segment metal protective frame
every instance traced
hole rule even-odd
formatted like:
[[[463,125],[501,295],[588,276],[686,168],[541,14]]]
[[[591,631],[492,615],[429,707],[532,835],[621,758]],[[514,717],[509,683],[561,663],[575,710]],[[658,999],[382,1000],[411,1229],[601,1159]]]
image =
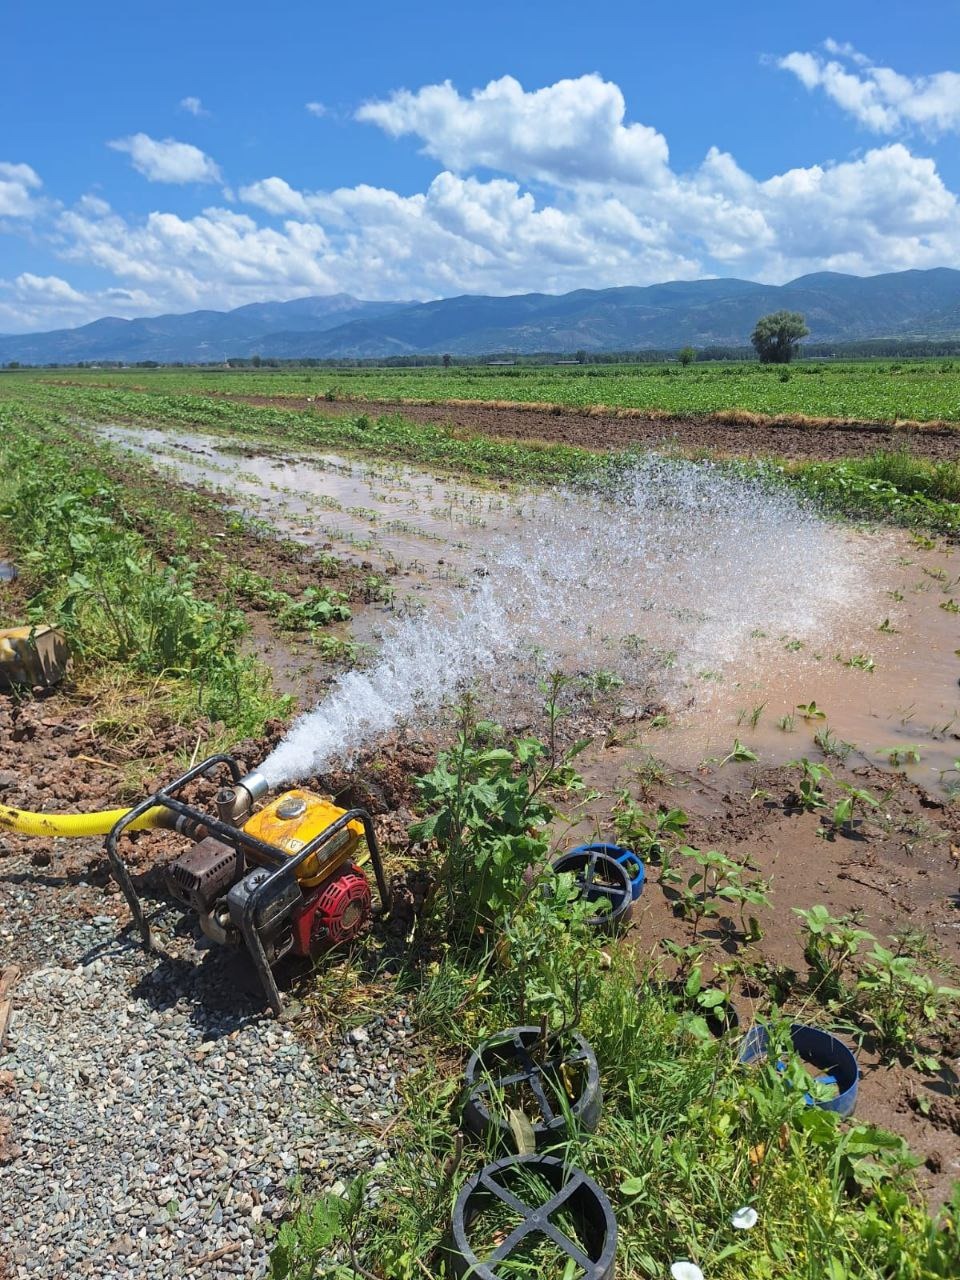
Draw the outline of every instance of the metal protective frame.
[[[360,807],[348,810],[293,856],[179,800],[176,794],[190,782],[220,766],[228,767],[233,785],[240,783],[243,774],[235,758],[219,753],[199,763],[124,814],[107,835],[105,847],[114,877],[124,894],[146,951],[155,950],[155,939],[127,867],[118,850],[119,838],[135,820],[154,807],[166,808],[176,817],[174,828],[186,834],[195,832],[199,827],[238,850],[251,853],[256,864],[266,864],[270,869],[268,874],[252,892],[245,903],[240,930],[271,1008],[276,1015],[282,1011],[282,1001],[262,941],[254,923],[257,910],[278,882],[292,880],[299,885],[295,873],[298,867],[319,851],[352,821],[359,820],[363,827],[380,899],[376,914],[385,915],[390,911],[390,892],[370,814]]]

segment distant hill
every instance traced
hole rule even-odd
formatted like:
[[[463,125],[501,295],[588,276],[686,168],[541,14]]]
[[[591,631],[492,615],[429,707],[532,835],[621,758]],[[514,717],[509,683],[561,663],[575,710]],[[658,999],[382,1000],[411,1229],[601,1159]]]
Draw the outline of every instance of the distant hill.
[[[107,361],[211,362],[233,357],[272,353],[265,349],[264,338],[277,331],[295,329],[301,339],[309,340],[311,336],[348,322],[377,317],[412,304],[404,302],[376,302],[359,300],[344,293],[322,297],[309,297],[286,302],[252,303],[227,312],[208,310],[130,320],[108,317],[77,328],[27,335],[0,336],[0,364],[16,361],[26,364],[69,363]]]
[[[245,306],[229,312],[204,311],[129,321],[109,318],[72,330],[0,338],[0,363],[69,363],[104,360],[204,362],[255,355],[282,358],[371,358],[423,354],[477,355],[492,352],[587,352],[746,345],[758,316],[781,308],[804,313],[812,342],[849,342],[875,338],[960,339],[960,271],[941,268],[861,277],[825,272],[804,276],[778,287],[735,279],[715,279],[600,290],[579,290],[562,295],[530,294],[501,297],[467,295],[424,303],[362,301],[343,294]]]

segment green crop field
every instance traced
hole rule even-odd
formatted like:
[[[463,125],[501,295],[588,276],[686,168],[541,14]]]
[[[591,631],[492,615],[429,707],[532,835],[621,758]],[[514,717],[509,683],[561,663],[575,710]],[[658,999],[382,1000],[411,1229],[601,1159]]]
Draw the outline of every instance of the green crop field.
[[[960,360],[915,361],[799,362],[786,367],[743,363],[690,365],[667,364],[487,367],[258,369],[68,370],[4,373],[4,379],[42,378],[144,388],[169,393],[203,391],[294,397],[315,396],[331,399],[420,399],[430,401],[466,399],[645,409],[681,416],[742,411],[769,416],[798,415],[871,421],[960,420]]]

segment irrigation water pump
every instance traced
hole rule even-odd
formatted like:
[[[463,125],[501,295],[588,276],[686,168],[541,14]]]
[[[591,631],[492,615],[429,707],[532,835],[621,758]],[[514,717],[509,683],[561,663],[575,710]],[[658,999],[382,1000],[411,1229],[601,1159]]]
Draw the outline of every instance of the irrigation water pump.
[[[330,946],[353,939],[374,911],[370,884],[360,864],[369,857],[379,896],[377,915],[390,911],[390,893],[371,817],[364,808],[343,809],[307,789],[291,789],[259,807],[271,789],[265,777],[257,771],[244,775],[234,757],[219,753],[199,763],[131,809],[84,815],[32,814],[0,806],[0,827],[30,835],[79,836],[106,834],[106,849],[113,875],[126,897],[146,950],[155,950],[155,940],[128,868],[120,852],[121,837],[133,831],[161,827],[175,830],[193,843],[166,869],[166,882],[172,895],[197,914],[202,932],[216,944],[247,948],[273,1013],[280,1014],[282,1002],[272,969],[287,955],[316,957]],[[222,782],[216,796],[215,814],[202,811],[181,799],[184,788],[199,777],[217,778]],[[357,857],[364,841],[367,853]]]
[[[379,894],[378,915],[389,911],[390,893],[371,817],[363,808],[344,810],[306,789],[290,789],[257,810],[270,789],[266,779],[256,771],[243,777],[236,761],[228,755],[215,755],[198,764],[122,816],[107,835],[106,848],[113,872],[128,902],[146,948],[154,946],[151,931],[119,847],[120,837],[143,815],[157,808],[170,820],[158,822],[194,839],[192,846],[166,869],[167,886],[174,897],[196,912],[202,932],[216,944],[247,947],[272,1010],[278,1014],[283,1006],[272,969],[288,954],[315,958],[330,946],[353,939],[374,910],[369,881],[353,855],[364,840]],[[216,795],[216,817],[185,803],[179,795],[192,780],[216,770],[230,774]]]

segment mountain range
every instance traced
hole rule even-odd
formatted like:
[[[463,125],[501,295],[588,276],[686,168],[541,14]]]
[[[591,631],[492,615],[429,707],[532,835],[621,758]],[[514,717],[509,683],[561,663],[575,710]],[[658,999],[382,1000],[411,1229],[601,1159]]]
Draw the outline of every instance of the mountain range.
[[[256,355],[286,359],[378,358],[423,354],[479,355],[497,352],[588,352],[746,345],[758,317],[780,309],[803,312],[814,342],[845,342],[876,338],[960,338],[960,270],[937,268],[860,277],[831,272],[810,274],[778,286],[735,279],[709,279],[597,290],[583,289],[560,295],[535,293],[507,296],[467,295],[423,303],[366,301],[344,294],[251,304],[226,312],[208,310],[129,320],[107,317],[77,328],[35,334],[0,336],[0,363],[43,364],[109,361],[206,363]]]

